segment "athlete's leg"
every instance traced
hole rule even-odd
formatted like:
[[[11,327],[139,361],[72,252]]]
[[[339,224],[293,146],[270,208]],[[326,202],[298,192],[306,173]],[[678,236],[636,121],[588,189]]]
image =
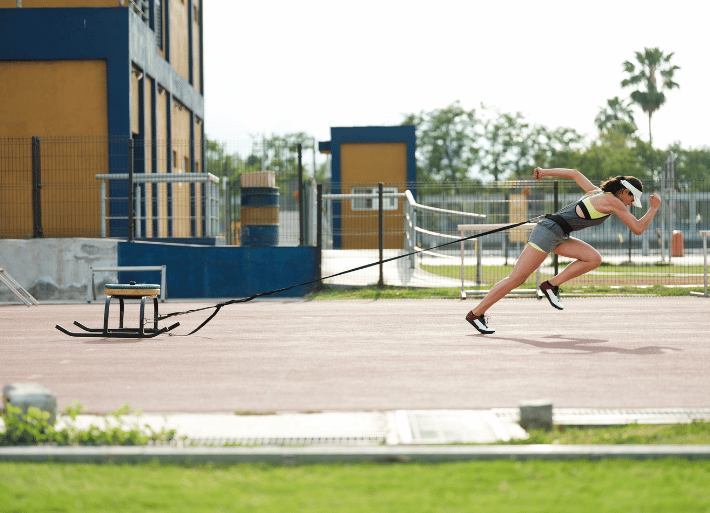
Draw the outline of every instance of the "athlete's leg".
[[[552,252],[558,255],[576,260],[564,268],[565,269],[557,275],[549,280],[550,284],[557,286],[563,283],[588,272],[596,268],[601,264],[602,260],[600,253],[590,245],[583,241],[570,237]]]
[[[549,254],[528,244],[524,249],[519,258],[511,274],[493,286],[485,297],[472,311],[477,315],[482,315],[493,305],[508,294],[512,290],[524,283],[528,276],[534,272],[544,261]]]

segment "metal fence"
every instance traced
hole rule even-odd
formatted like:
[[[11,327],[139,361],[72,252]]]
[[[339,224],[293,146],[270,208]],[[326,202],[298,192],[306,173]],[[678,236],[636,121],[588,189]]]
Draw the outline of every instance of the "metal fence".
[[[579,199],[582,193],[576,184],[563,181],[517,181],[482,185],[470,183],[425,184],[382,184],[391,197],[383,199],[383,255],[386,260],[411,251],[407,225],[413,221],[416,226],[414,247],[419,248],[416,259],[397,259],[384,265],[384,279],[377,266],[326,281],[334,285],[372,285],[384,281],[384,285],[443,287],[484,291],[509,274],[527,240],[528,231],[523,228],[496,233],[460,244],[458,240],[473,233],[459,229],[464,225],[488,224],[501,225],[515,223],[553,212]],[[710,228],[710,183],[685,184],[683,191],[665,188],[661,184],[647,183],[644,189],[644,208],[631,210],[639,218],[646,212],[649,193],[658,192],[664,201],[651,226],[640,236],[635,235],[614,215],[601,226],[578,232],[574,235],[591,244],[602,254],[604,263],[599,269],[565,284],[568,290],[580,290],[590,286],[612,288],[623,294],[626,287],[648,287],[656,285],[700,287],[703,282],[701,231]],[[340,194],[324,194],[323,272],[325,276],[379,261],[377,213],[379,205],[376,196],[357,198],[352,193],[368,194],[376,189],[376,184],[331,184],[330,190],[337,190]],[[551,256],[540,269],[544,280],[555,274],[568,260]],[[416,206],[409,205],[404,194],[405,189],[416,194]],[[530,289],[537,277],[533,274],[523,288]],[[430,251],[426,250],[445,243],[449,245]],[[472,219],[472,213],[481,215]]]
[[[257,139],[219,148],[197,142],[95,137],[35,137],[31,138],[0,139],[0,238],[67,237],[111,237],[145,239],[189,239],[210,238],[236,245],[240,243],[241,213],[241,175],[266,170],[274,171],[279,192],[278,218],[280,246],[315,244],[315,156],[313,139],[300,144],[279,139]]]
[[[54,138],[0,139],[0,238],[65,237],[113,237],[143,239],[211,239],[211,243],[239,244],[242,225],[242,175],[265,170],[273,171],[278,192],[278,241],[279,246],[316,245],[318,234],[316,175],[323,175],[315,154],[315,142],[256,139],[240,145],[218,147],[185,141],[134,141],[128,138]],[[326,276],[414,251],[417,257],[404,258],[326,281],[335,285],[389,285],[485,289],[509,274],[528,237],[524,230],[505,231],[460,244],[461,224],[509,224],[555,211],[579,198],[581,190],[571,181],[515,181],[482,185],[471,182],[447,183],[383,183],[381,208],[378,183],[332,183],[322,180],[322,275]],[[605,262],[600,268],[565,285],[572,289],[594,285],[616,287],[666,285],[693,287],[702,285],[702,230],[710,230],[710,183],[645,183],[644,208],[631,210],[638,218],[645,213],[650,192],[659,192],[665,202],[648,230],[637,237],[614,216],[602,225],[574,234],[599,250]],[[568,262],[550,257],[540,271],[549,276]],[[454,243],[431,252],[426,249],[449,242]]]
[[[274,138],[269,139],[254,137],[249,140],[225,144],[216,152],[208,153],[208,161],[214,173],[220,172],[222,178],[224,206],[222,224],[227,245],[241,245],[242,215],[242,175],[266,170],[273,172],[275,179],[274,185],[278,190],[278,246],[315,245],[315,176],[317,172],[317,157],[315,151],[315,140],[306,138],[299,141]]]
[[[200,145],[186,141],[144,141],[127,138],[83,137],[35,137],[30,139],[3,139],[0,144],[0,238],[65,237],[180,238],[205,238],[221,236],[219,177],[204,172],[203,149]]]

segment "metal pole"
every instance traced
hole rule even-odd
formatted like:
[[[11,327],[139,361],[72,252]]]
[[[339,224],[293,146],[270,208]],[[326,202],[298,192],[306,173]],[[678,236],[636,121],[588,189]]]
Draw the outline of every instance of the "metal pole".
[[[135,219],[134,217],[136,237],[141,239],[142,235],[142,225],[141,221],[142,217],[141,200],[142,195],[141,190],[141,184],[138,184],[136,188],[135,201]]]
[[[41,147],[39,137],[33,135],[31,145],[32,173],[32,200],[33,222],[33,238],[43,238],[43,233],[41,207]]]
[[[101,237],[105,239],[106,235],[106,181],[101,179],[100,191],[101,199],[100,197],[101,203],[100,207],[101,223]]]
[[[708,256],[707,239],[707,235],[703,235],[703,255],[704,277],[704,297],[708,297]]]
[[[383,259],[383,184],[381,181],[378,185],[378,236],[379,258],[379,274],[378,287],[383,288],[384,286]]]
[[[473,240],[476,253],[476,285],[482,285],[482,244],[480,243],[478,238]]]
[[[668,238],[668,262],[671,263],[672,259],[672,237],[674,221],[675,199],[675,156],[673,152],[669,152],[667,159],[668,169],[668,177],[667,181],[668,193],[668,230],[667,234]]]
[[[460,295],[462,299],[466,299],[465,290],[465,268],[464,264],[465,254],[465,241],[461,240],[460,244],[461,264],[461,291]],[[465,238],[463,230],[459,231],[461,239]]]
[[[322,279],[322,217],[323,209],[322,188],[323,188],[322,184],[317,184],[317,213],[316,236],[316,273],[318,278]],[[323,282],[318,282],[317,290],[320,290],[323,286]]]
[[[128,241],[132,243],[134,235],[134,225],[133,198],[133,176],[134,168],[133,170],[134,148],[134,143],[133,138],[129,138],[129,161],[128,194]]]
[[[553,209],[555,213],[559,210],[559,183],[556,179],[553,184]],[[553,254],[554,275],[556,276],[559,271],[559,263],[557,254]]]
[[[302,144],[297,144],[298,160],[298,193],[299,215],[299,245],[304,246],[304,210],[303,195],[304,191],[303,186],[303,176],[302,153]]]

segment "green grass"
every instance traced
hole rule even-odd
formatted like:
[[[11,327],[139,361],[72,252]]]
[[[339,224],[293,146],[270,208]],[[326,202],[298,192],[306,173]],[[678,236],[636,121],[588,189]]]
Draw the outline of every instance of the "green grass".
[[[625,296],[639,295],[654,296],[688,296],[690,292],[702,292],[702,266],[675,266],[665,263],[642,264],[636,265],[604,263],[594,271],[569,281],[561,286],[561,294],[569,296],[593,296],[602,295]],[[311,300],[337,300],[356,299],[367,300],[390,299],[460,298],[460,287],[443,287],[421,288],[387,286],[380,288],[374,285],[369,286],[326,286],[320,291],[312,293],[307,298]],[[481,286],[466,285],[467,290],[488,290],[491,286],[509,275],[513,269],[513,265],[490,265],[481,267]],[[422,264],[420,269],[434,275],[461,280],[461,265],[430,265]],[[464,267],[464,277],[469,283],[477,280],[477,267],[468,265]],[[520,288],[536,288],[536,276],[533,272]],[[569,262],[560,262],[559,269],[563,269]]]
[[[307,300],[362,300],[407,299],[449,299],[460,298],[460,288],[448,288],[444,287],[432,288],[419,288],[386,286],[382,288],[373,285],[369,286],[336,287],[327,286],[320,291],[314,292],[307,296]],[[572,284],[567,286],[563,285],[561,289],[562,296],[571,296],[578,297],[603,295],[614,296],[653,296],[680,297],[689,296],[690,291],[703,292],[702,286],[694,287],[667,287],[659,284],[648,286],[618,285],[576,285]],[[485,290],[490,289],[489,285],[467,287],[467,290],[481,289]],[[537,285],[531,281],[521,287],[526,288],[533,288]]]
[[[622,277],[632,278],[638,281],[644,279],[670,278],[676,275],[703,275],[703,266],[682,266],[678,267],[658,264],[650,265],[621,265],[604,263],[585,277],[613,275],[617,278]],[[513,265],[482,265],[481,273],[483,282],[494,282],[510,274],[513,269]],[[434,265],[422,264],[421,269],[436,275],[458,279],[461,279],[461,265]],[[476,265],[465,265],[464,270],[464,278],[472,281],[476,276]],[[564,269],[568,263],[560,263],[558,270]],[[533,282],[535,277],[534,272],[528,280]]]
[[[340,464],[287,467],[260,464],[204,465],[145,464],[127,465],[0,463],[0,512],[160,512],[238,512],[242,511],[315,513],[504,511],[509,512],[695,512],[710,510],[710,462],[666,459],[649,461],[609,460],[456,462],[440,464],[399,463],[389,464]]]
[[[529,439],[511,441],[510,444],[568,444],[579,445],[602,444],[636,444],[681,445],[705,445],[710,444],[710,421],[696,421],[691,423],[660,425],[634,424],[621,426],[589,427],[555,426],[552,431],[535,430],[529,431]]]
[[[443,298],[456,298],[460,297],[460,289],[443,287],[437,288],[422,288],[386,286],[382,288],[374,286],[354,287],[327,286],[322,290],[308,294],[307,299],[312,300],[366,300],[389,299],[420,299]]]

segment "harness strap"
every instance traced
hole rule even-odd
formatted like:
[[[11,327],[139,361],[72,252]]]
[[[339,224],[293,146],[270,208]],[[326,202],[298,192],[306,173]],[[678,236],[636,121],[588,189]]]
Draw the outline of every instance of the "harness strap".
[[[546,214],[544,217],[551,220],[558,224],[565,234],[565,235],[569,235],[573,231],[572,228],[566,220],[562,217],[556,214]]]

